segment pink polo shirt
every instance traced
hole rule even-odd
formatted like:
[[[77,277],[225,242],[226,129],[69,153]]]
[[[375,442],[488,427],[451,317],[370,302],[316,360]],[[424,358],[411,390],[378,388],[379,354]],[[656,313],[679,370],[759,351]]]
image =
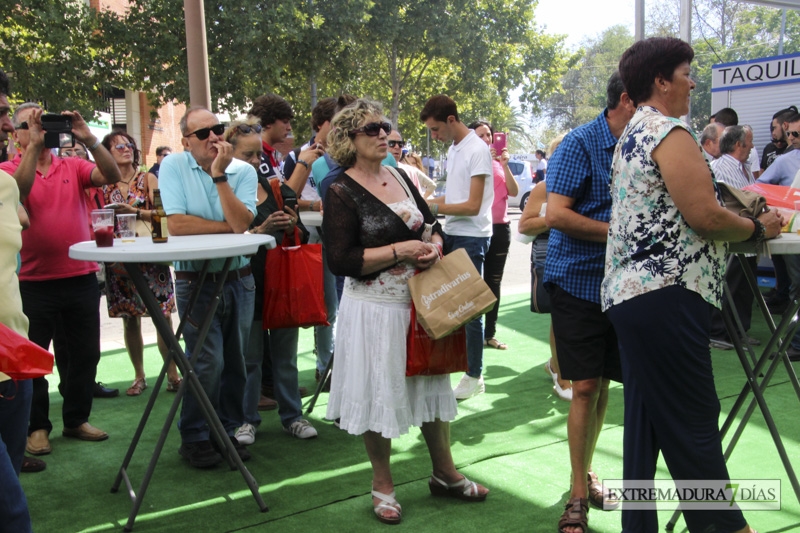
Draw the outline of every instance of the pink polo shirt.
[[[502,163],[494,159],[492,160],[494,187],[494,198],[492,206],[492,218],[493,224],[504,224],[510,222],[508,215],[508,192],[506,184],[505,172]]]
[[[52,161],[46,177],[37,171],[35,181],[30,193],[24,203],[30,218],[30,228],[22,232],[21,267],[19,277],[20,281],[41,281],[79,276],[98,271],[97,263],[78,261],[68,258],[68,246],[83,241],[91,240],[90,230],[86,222],[86,197],[84,189],[92,186],[91,174],[96,165],[78,158],[61,159],[51,155]],[[0,163],[0,169],[13,175],[22,160],[18,154],[13,161]]]

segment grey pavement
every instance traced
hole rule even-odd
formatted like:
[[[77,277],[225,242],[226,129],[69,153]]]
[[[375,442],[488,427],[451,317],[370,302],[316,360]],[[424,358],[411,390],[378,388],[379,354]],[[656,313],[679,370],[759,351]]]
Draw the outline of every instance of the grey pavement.
[[[513,239],[521,213],[518,208],[509,208],[509,215],[511,219],[512,239],[501,288],[503,295],[510,295],[530,292],[530,244],[523,244]],[[102,296],[100,306],[101,328],[101,347],[103,352],[125,348],[123,335],[122,320],[108,317],[106,299]],[[142,317],[142,332],[145,345],[156,344],[156,332],[151,320],[146,317]],[[173,325],[177,327],[177,315],[174,315]]]

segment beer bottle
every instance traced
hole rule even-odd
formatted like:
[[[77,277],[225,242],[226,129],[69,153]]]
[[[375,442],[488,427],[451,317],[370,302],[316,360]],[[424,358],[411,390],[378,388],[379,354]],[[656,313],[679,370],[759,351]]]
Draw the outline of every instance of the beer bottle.
[[[168,238],[167,217],[163,207],[160,191],[159,189],[154,189],[154,209],[152,213],[152,239],[154,243],[163,243],[167,242]]]

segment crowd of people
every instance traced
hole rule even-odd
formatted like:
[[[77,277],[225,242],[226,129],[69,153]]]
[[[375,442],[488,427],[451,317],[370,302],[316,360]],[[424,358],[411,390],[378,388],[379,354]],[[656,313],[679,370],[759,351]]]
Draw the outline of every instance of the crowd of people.
[[[390,525],[403,520],[391,472],[391,440],[420,426],[432,463],[431,495],[483,502],[490,490],[458,473],[450,449],[450,423],[457,417],[458,403],[485,392],[483,349],[509,350],[497,337],[500,287],[512,237],[507,200],[519,193],[506,150],[493,148],[494,129],[489,121],[461,122],[456,102],[444,94],[430,97],[418,117],[433,139],[448,144],[445,195],[434,196],[432,159],[409,151],[403,136],[386,118],[379,102],[349,95],[321,99],[312,112],[312,140],[283,155],[275,148],[292,132],[293,108],[275,93],[256,97],[247,117],[224,126],[208,108],[190,107],[179,122],[183,152],[159,146],[156,163],[145,172],[136,138],[119,129],[98,140],[78,112],[68,112],[76,144],[55,152],[45,147],[40,105],[23,103],[10,116],[8,79],[0,70],[0,144],[12,136],[17,155],[0,164],[0,202],[3,230],[0,287],[5,303],[0,322],[47,350],[52,342],[62,397],[62,436],[88,441],[104,441],[109,435],[89,423],[93,397],[115,394],[96,380],[100,343],[98,264],[68,259],[69,245],[93,239],[87,211],[105,206],[140,220],[140,237],[154,217],[154,190],[159,189],[171,235],[258,233],[322,243],[324,296],[329,325],[315,327],[316,380],[330,395],[325,417],[346,433],[362,436],[372,470],[371,491],[376,519]],[[725,269],[727,242],[759,242],[778,235],[784,220],[775,209],[755,217],[738,216],[721,205],[717,181],[739,189],[757,182],[788,185],[800,182],[800,115],[795,107],[778,110],[770,122],[772,141],[758,158],[751,125],[740,125],[734,109],[720,109],[698,138],[681,117],[688,112],[693,49],[676,38],[650,38],[628,48],[607,85],[605,109],[594,120],[554,140],[547,152],[537,150],[536,183],[519,221],[518,232],[535,238],[530,265],[549,298],[551,355],[545,367],[558,397],[570,402],[567,426],[571,486],[557,530],[566,533],[587,533],[589,505],[610,511],[620,504],[591,466],[608,405],[610,381],[624,383],[623,478],[652,481],[660,453],[675,480],[728,480],[718,425],[720,409],[711,369],[710,348],[732,347],[719,312],[723,284],[727,282],[745,331],[750,325],[753,299],[740,266]],[[276,409],[285,433],[300,440],[318,437],[317,429],[303,416],[297,364],[299,328],[263,329],[262,314],[267,250],[263,246],[254,257],[236,256],[225,279],[218,279],[224,260],[212,260],[204,284],[199,284],[203,261],[175,261],[173,274],[166,265],[140,266],[167,319],[197,297],[183,332],[186,353],[240,460],[249,460],[264,410]],[[405,376],[406,340],[411,318],[408,279],[456,249],[464,249],[499,301],[489,313],[465,324],[467,371],[453,389],[448,375]],[[0,373],[0,470],[7,531],[30,531],[30,519],[18,475],[45,469],[38,457],[52,452],[47,378],[15,381]],[[146,390],[141,319],[147,312],[126,270],[117,264],[102,264],[109,316],[121,318],[134,378],[125,394],[138,397]],[[180,455],[194,468],[210,468],[222,462],[227,451],[213,441],[198,398],[187,389],[179,415]],[[727,511],[686,510],[689,531],[753,532],[736,506]],[[798,298],[800,262],[787,258],[779,265],[775,298]],[[622,509],[622,530],[628,532],[657,532],[656,511]],[[162,337],[157,344],[167,368],[167,391],[178,391],[183,381]],[[223,282],[205,343],[198,344],[199,326],[219,282]],[[303,213],[325,212],[320,227],[303,224]],[[791,340],[790,359],[800,359],[800,332]],[[688,387],[695,395],[674,395]]]

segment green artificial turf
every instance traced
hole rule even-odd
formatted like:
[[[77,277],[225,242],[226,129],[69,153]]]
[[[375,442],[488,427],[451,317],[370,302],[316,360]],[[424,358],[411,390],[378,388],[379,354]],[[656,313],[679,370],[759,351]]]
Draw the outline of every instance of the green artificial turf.
[[[487,348],[484,353],[486,393],[459,404],[459,416],[451,425],[453,456],[462,473],[492,489],[486,503],[471,504],[431,497],[426,486],[431,466],[421,434],[416,428],[393,442],[392,466],[398,501],[404,506],[402,530],[421,532],[554,532],[568,492],[570,471],[566,435],[566,418],[570,404],[557,399],[543,366],[548,357],[549,316],[531,314],[525,294],[503,298],[497,336],[510,347],[506,352]],[[259,483],[261,493],[271,511],[262,514],[239,473],[222,466],[206,471],[193,469],[177,454],[180,438],[174,423],[134,527],[137,532],[199,531],[204,532],[249,531],[309,532],[314,530],[368,532],[386,529],[372,516],[370,496],[371,471],[361,439],[336,429],[324,417],[327,395],[323,393],[310,419],[319,432],[319,438],[302,442],[283,433],[276,411],[266,412],[251,450],[253,459],[246,464]],[[43,457],[49,465],[43,473],[21,475],[36,532],[121,531],[131,507],[124,483],[117,494],[109,492],[152,388],[139,397],[126,397],[124,391],[132,380],[132,368],[124,350],[103,353],[98,373],[106,383],[123,390],[120,398],[95,400],[91,423],[111,434],[103,443],[82,442],[61,437],[61,399],[56,390],[57,376],[51,379],[52,454]],[[755,412],[728,465],[732,478],[781,478],[782,511],[746,512],[747,519],[760,531],[800,531],[800,509],[759,410]],[[601,478],[621,478],[623,398],[621,385],[612,384],[608,413],[592,465]],[[791,459],[800,456],[799,404],[782,366],[765,394]],[[712,351],[724,418],[744,383],[744,374],[734,352]],[[128,472],[137,488],[174,395],[162,392]],[[310,330],[302,330],[298,361],[302,386],[314,387],[313,337]],[[620,512],[590,511],[589,528],[597,532],[620,532]],[[154,384],[160,359],[154,345],[144,354],[150,385]],[[767,328],[756,319],[751,334],[766,341]],[[660,525],[663,529],[672,513],[660,512]],[[679,519],[675,531],[686,531],[684,521]],[[658,477],[669,478],[662,463]]]

